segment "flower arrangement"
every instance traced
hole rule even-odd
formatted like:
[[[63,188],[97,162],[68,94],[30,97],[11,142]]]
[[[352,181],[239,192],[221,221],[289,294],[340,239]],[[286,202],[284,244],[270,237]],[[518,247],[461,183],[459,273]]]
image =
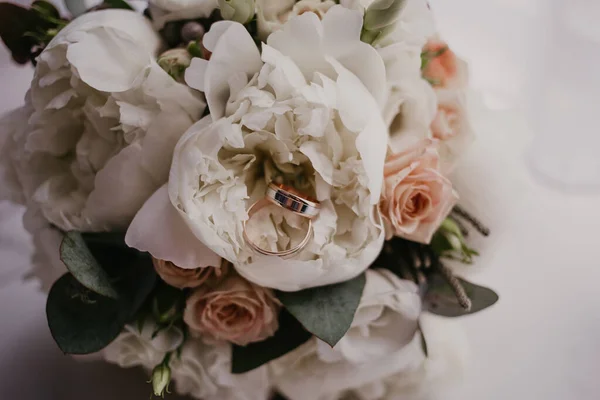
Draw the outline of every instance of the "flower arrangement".
[[[457,317],[481,311],[499,300],[495,292],[455,276],[453,263],[471,264],[478,253],[467,244],[470,233],[488,236],[489,230],[461,206],[450,173],[474,137],[466,109],[467,67],[437,35],[426,0],[149,0],[149,4],[119,0],[66,2],[72,17],[65,17],[48,1],[35,1],[30,8],[0,2],[0,35],[16,62],[35,64],[35,75],[23,106],[0,119],[1,196],[27,206],[24,222],[37,247],[33,272],[48,292],[46,313],[50,330],[59,348],[68,355],[94,354],[123,367],[142,366],[150,373],[154,396],[164,396],[173,380],[176,391],[201,399],[261,400],[276,395],[295,400],[420,398],[450,371],[439,367],[461,361],[449,327],[431,316]]]

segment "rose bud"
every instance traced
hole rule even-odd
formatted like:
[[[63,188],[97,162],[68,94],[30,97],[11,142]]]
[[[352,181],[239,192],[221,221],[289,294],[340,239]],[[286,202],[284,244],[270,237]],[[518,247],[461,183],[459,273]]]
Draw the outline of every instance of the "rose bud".
[[[171,377],[171,371],[168,365],[166,365],[163,363],[154,368],[152,375],[151,381],[153,389],[154,396],[164,397],[165,392],[169,393],[168,392],[168,387],[170,383]]]
[[[184,78],[185,70],[190,66],[192,57],[186,49],[176,48],[167,51],[160,55],[157,61],[160,67],[178,82],[184,82]]]
[[[218,0],[219,8],[220,8],[223,19],[228,20],[234,21],[243,24],[249,23],[253,18],[255,14],[255,9],[256,7],[255,0]]]

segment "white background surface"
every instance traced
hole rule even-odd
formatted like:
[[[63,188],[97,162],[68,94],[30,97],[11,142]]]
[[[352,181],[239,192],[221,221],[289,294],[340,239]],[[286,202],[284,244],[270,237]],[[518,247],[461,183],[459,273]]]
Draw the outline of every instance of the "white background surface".
[[[596,400],[600,398],[600,302],[596,294],[600,280],[600,156],[600,134],[596,120],[600,110],[600,3],[590,0],[431,0],[443,35],[457,52],[470,62],[473,87],[481,93],[484,104],[493,111],[474,113],[479,139],[458,173],[469,176],[470,184],[462,190],[463,198],[473,198],[473,209],[492,227],[494,235],[485,243],[472,280],[493,287],[501,294],[500,304],[485,312],[455,322],[463,325],[471,343],[472,358],[464,388],[440,400]],[[25,262],[15,256],[30,246],[18,230],[19,212],[6,204],[0,204],[0,392],[5,399],[28,400],[147,400],[150,388],[144,385],[145,375],[134,371],[125,372],[99,364],[79,364],[60,354],[50,339],[45,322],[43,296],[35,293],[35,284],[5,283],[23,271]],[[12,67],[5,51],[0,49],[0,113],[20,104],[31,75],[30,69]]]

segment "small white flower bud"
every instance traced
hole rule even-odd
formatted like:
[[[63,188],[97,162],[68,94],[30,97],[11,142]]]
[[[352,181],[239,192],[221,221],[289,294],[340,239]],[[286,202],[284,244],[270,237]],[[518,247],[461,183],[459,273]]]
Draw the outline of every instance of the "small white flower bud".
[[[168,392],[168,387],[170,383],[171,379],[171,371],[169,367],[163,363],[154,368],[151,381],[154,395],[157,396],[164,397],[165,392]]]
[[[380,41],[393,30],[406,3],[406,0],[375,0],[368,8],[365,13],[364,19],[363,30],[361,36],[361,40],[366,43],[375,44]]]
[[[244,24],[248,23],[251,21],[255,14],[256,7],[255,0],[218,0],[219,7],[221,11],[221,14],[224,19],[238,22]]]
[[[182,83],[184,76],[185,70],[190,66],[192,57],[186,49],[180,48],[175,48],[167,51],[160,55],[157,61],[160,67],[164,70],[176,80]]]

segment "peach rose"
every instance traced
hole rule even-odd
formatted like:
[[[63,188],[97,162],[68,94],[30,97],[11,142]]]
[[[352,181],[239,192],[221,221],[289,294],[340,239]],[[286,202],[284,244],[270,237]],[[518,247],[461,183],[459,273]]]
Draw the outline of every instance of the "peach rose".
[[[252,342],[259,342],[273,335],[278,328],[278,315],[280,304],[270,289],[264,288],[249,282],[237,275],[230,275],[216,287],[209,287],[203,286],[195,290],[188,299],[184,313],[184,320],[192,332],[201,335],[205,335],[218,340],[226,340],[239,345],[245,345]]]
[[[443,41],[436,39],[430,39],[422,51],[430,57],[422,73],[423,77],[432,83],[435,88],[461,88],[467,85],[468,76],[467,66],[465,62],[459,59],[453,51],[449,49],[448,45]]]
[[[386,234],[388,239],[395,235],[413,241],[428,244],[434,233],[459,199],[457,193],[453,190],[451,182],[440,173],[440,160],[437,149],[437,140],[426,139],[419,142],[403,152],[391,155],[386,162],[384,169],[384,186],[380,203],[380,208],[386,228]]]
[[[229,262],[223,260],[219,267],[207,267],[192,269],[184,269],[177,266],[173,263],[168,261],[153,258],[153,263],[156,271],[163,281],[172,286],[180,289],[189,288],[195,288],[207,283],[216,284],[226,275],[229,270]]]

